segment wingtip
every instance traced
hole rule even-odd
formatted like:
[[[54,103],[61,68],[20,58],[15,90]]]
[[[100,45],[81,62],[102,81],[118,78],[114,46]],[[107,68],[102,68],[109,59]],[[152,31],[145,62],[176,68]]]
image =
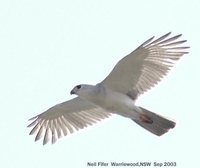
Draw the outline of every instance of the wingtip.
[[[167,33],[163,36],[168,36],[173,33],[171,31]]]
[[[47,144],[49,142],[44,140],[43,141],[43,146]]]
[[[29,121],[33,120],[39,117],[38,116],[38,115],[33,117],[29,119],[27,120]]]

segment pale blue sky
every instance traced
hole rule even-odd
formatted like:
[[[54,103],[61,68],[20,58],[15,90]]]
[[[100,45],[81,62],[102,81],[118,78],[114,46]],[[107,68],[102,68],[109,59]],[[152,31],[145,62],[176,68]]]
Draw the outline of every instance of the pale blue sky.
[[[200,119],[199,96],[200,92],[198,88],[200,84],[199,74],[200,70],[200,19],[200,2],[196,0],[167,0],[163,1],[157,0],[148,1],[142,0],[138,1],[128,0],[76,0],[72,1],[62,0],[55,1],[49,0],[9,0],[0,2],[0,69],[1,85],[0,90],[1,114],[0,124],[1,130],[0,156],[1,155],[0,167],[10,168],[17,167],[23,168],[50,167],[61,167],[82,168],[87,167],[87,162],[98,161],[134,162],[149,161],[153,162],[174,161],[181,168],[196,167],[200,154],[199,117]],[[158,37],[172,30],[174,35],[183,33],[182,39],[188,39],[187,45],[191,46],[190,53],[178,62],[176,66],[170,73],[158,86],[139,98],[137,104],[163,115],[176,120],[177,126],[166,135],[159,137],[152,135],[128,119],[116,116],[87,129],[61,139],[54,145],[43,146],[41,141],[34,143],[34,137],[28,135],[30,130],[26,128],[28,124],[27,120],[54,105],[72,98],[69,92],[76,84],[85,83],[94,84],[103,80],[117,62],[147,39],[154,35]]]

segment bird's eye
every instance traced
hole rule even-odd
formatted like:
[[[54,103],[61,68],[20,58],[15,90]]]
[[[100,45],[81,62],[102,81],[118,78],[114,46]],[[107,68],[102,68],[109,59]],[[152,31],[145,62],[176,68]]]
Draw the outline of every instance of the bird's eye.
[[[77,85],[77,89],[80,89],[81,87],[81,85]]]

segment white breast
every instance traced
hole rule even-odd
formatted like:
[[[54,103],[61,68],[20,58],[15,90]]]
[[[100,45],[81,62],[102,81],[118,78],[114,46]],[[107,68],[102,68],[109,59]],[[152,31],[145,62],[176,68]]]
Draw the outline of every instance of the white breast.
[[[103,94],[102,92],[100,97],[99,95],[99,101],[96,102],[98,103],[97,105],[103,108],[112,113],[115,113],[121,115],[125,117],[132,118],[137,118],[139,112],[141,112],[141,110],[136,106],[135,105],[135,101],[134,101],[129,97],[128,96],[118,92],[114,91],[111,90],[111,89],[104,87],[104,89]]]

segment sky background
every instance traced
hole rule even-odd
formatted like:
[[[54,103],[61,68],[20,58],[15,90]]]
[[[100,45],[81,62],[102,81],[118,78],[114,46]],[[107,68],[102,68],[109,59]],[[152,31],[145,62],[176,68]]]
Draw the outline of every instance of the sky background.
[[[1,134],[0,153],[0,167],[9,168],[17,167],[22,168],[50,167],[48,168],[59,167],[86,168],[88,162],[102,161],[107,162],[142,162],[146,161],[155,162],[176,162],[179,168],[197,167],[199,163],[200,147],[199,123],[200,113],[199,103],[200,67],[200,19],[200,0],[167,0],[163,1],[157,0],[148,1],[144,0],[137,1],[131,0],[56,0],[8,0],[0,2],[0,76],[1,80],[0,87],[1,116],[0,121]],[[149,133],[130,120],[119,116],[112,117],[84,130],[75,133],[61,139],[54,145],[49,144],[43,147],[42,141],[34,142],[34,136],[29,136],[28,119],[44,111],[54,105],[72,98],[69,92],[76,85],[82,83],[95,84],[103,80],[118,61],[133,50],[150,37],[154,36],[158,37],[170,31],[175,35],[183,33],[182,39],[187,39],[190,47],[189,54],[184,56],[176,65],[166,78],[153,89],[143,95],[138,99],[137,104],[157,113],[174,119],[177,123],[176,127],[168,133],[161,137],[157,137]]]

